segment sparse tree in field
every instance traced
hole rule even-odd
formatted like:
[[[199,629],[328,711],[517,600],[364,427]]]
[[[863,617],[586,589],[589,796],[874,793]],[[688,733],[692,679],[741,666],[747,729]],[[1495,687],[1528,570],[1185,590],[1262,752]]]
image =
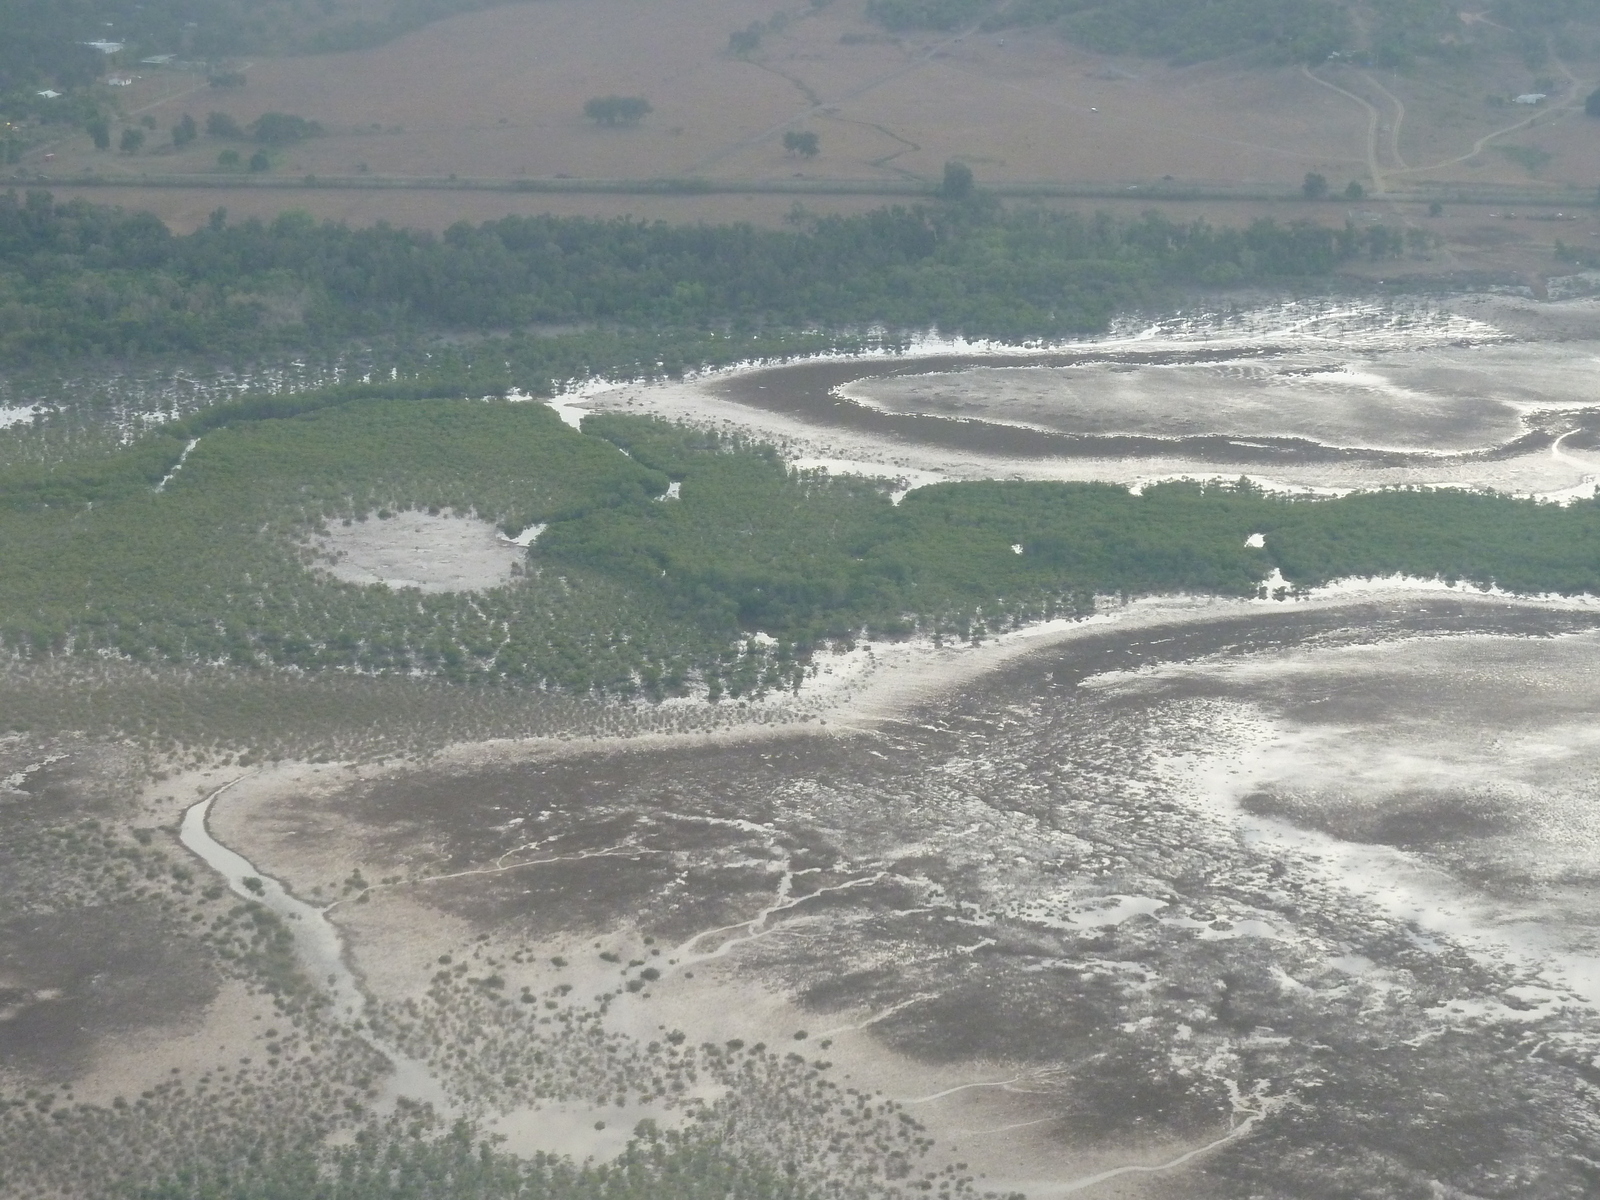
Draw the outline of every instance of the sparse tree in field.
[[[1362,184],[1357,181],[1352,180],[1347,186],[1344,192],[1344,198],[1350,201],[1359,201],[1365,198],[1366,192]]]
[[[584,115],[599,124],[612,127],[637,124],[654,109],[643,97],[626,97],[613,95],[592,98],[584,104]]]
[[[219,166],[228,169],[235,169],[241,164],[241,156],[237,150],[229,148],[222,151],[218,154],[217,162]]]
[[[942,198],[951,201],[961,201],[970,198],[974,190],[975,182],[972,170],[965,164],[954,161],[950,161],[945,164],[942,182],[939,193]]]
[[[1302,190],[1304,196],[1307,200],[1318,201],[1325,199],[1329,192],[1329,185],[1325,176],[1315,172],[1305,174]]]
[[[242,140],[245,135],[243,130],[236,120],[227,114],[219,112],[211,112],[207,117],[205,126],[206,132],[210,136],[227,139]]]
[[[135,155],[143,146],[145,141],[145,132],[141,129],[134,127],[128,127],[122,131],[119,142],[119,147],[122,152]]]
[[[245,87],[246,75],[240,71],[225,71],[211,74],[208,78],[208,82],[211,87],[217,89],[235,89]]]
[[[1439,217],[1443,215],[1443,204],[1437,200],[1430,203],[1428,212],[1430,217]]]
[[[271,165],[270,159],[264,150],[258,150],[251,157],[248,164],[250,172],[264,172],[270,169]]]
[[[172,128],[172,140],[175,147],[182,148],[196,140],[198,136],[198,125],[190,114],[185,114]]]
[[[788,154],[809,159],[818,155],[820,148],[818,134],[813,131],[790,130],[784,133],[782,141],[785,150]]]
[[[729,36],[729,51],[736,55],[743,55],[752,53],[759,48],[762,38],[763,30],[760,23],[756,22],[745,29],[736,31]]]
[[[111,146],[110,122],[104,115],[97,115],[87,122],[86,129],[92,139],[97,150],[109,150]]]
[[[1584,108],[1586,115],[1593,117],[1600,117],[1600,89],[1596,89],[1594,92],[1590,93],[1586,99]]]

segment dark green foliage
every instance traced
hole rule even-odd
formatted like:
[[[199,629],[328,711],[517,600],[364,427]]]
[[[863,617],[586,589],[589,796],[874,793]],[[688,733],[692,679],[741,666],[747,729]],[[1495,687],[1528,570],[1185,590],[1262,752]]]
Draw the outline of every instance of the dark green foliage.
[[[1245,486],[1162,485],[1137,496],[1107,484],[959,483],[923,488],[894,506],[878,481],[789,472],[771,451],[633,417],[594,417],[576,434],[541,405],[424,399],[424,384],[252,399],[203,411],[121,451],[0,472],[0,542],[8,548],[0,585],[0,643],[25,656],[113,654],[124,659],[426,674],[599,694],[661,696],[703,684],[714,695],[790,684],[818,643],[923,631],[962,638],[1035,618],[1084,612],[1097,592],[1252,594],[1275,564],[1292,584],[1397,572],[1533,591],[1600,591],[1600,507],[1590,501],[1565,508],[1460,492],[1394,492],[1315,502],[1264,497]],[[312,573],[301,545],[315,528],[406,507],[474,512],[510,531],[547,523],[519,580],[477,595],[409,593],[341,584]],[[152,490],[193,438],[200,439],[163,493]],[[1245,546],[1253,532],[1267,534],[1265,551]],[[764,650],[748,639],[758,630],[776,640]]]
[[[131,154],[136,153],[143,147],[146,136],[142,129],[131,127],[123,128],[119,141],[119,148],[122,152]]]
[[[1325,176],[1319,173],[1312,172],[1306,174],[1302,187],[1302,192],[1306,199],[1316,201],[1325,199],[1329,192],[1329,185]]]
[[[1266,61],[1322,63],[1336,52],[1371,65],[1402,68],[1420,57],[1457,58],[1470,52],[1456,6],[1437,0],[1371,0],[1358,6],[1345,0],[1014,0],[869,0],[867,14],[891,30],[958,30],[980,22],[987,29],[1051,25],[1071,41],[1095,52],[1147,56],[1187,65],[1245,53]],[[1600,21],[1600,3],[1590,0],[1506,0],[1490,9],[1495,24],[1475,24],[1469,38],[1510,44],[1532,63],[1543,62],[1548,38],[1572,23]]]
[[[16,98],[5,95],[51,86],[63,91],[89,86],[103,70],[103,55],[82,43],[103,37],[103,25],[92,21],[85,5],[66,0],[0,0],[0,92],[6,112],[17,112]]]
[[[893,31],[920,29],[949,30],[975,22],[992,7],[987,0],[868,0],[867,15]]]
[[[784,148],[787,153],[807,158],[815,157],[820,151],[819,136],[815,131],[790,130],[784,133],[782,141]]]
[[[1055,19],[1066,37],[1097,52],[1165,58],[1178,63],[1201,62],[1248,50],[1264,51],[1279,59],[1318,62],[1350,41],[1352,27],[1343,6],[1327,0],[1135,0],[1026,0],[1014,19]]]
[[[276,1146],[224,1167],[198,1165],[154,1186],[129,1189],[130,1200],[461,1200],[728,1200],[805,1200],[812,1194],[793,1174],[722,1151],[712,1140],[674,1132],[656,1133],[647,1122],[626,1151],[612,1163],[577,1166],[570,1159],[541,1154],[527,1160],[494,1151],[487,1142],[474,1143],[474,1133],[464,1122],[440,1140],[409,1137],[401,1132],[366,1131],[353,1146],[326,1152],[307,1147]]]
[[[100,354],[187,352],[213,356],[343,344],[352,338],[425,329],[511,330],[539,322],[605,322],[662,329],[712,325],[916,329],[934,326],[979,336],[1026,338],[1098,331],[1117,308],[1145,301],[1165,283],[1224,284],[1318,275],[1367,248],[1359,231],[1260,220],[1243,230],[1216,229],[1202,222],[1179,225],[1153,213],[1133,223],[1069,213],[1005,212],[993,207],[897,208],[819,220],[804,232],[552,217],[513,217],[477,226],[459,224],[439,236],[380,226],[357,230],[292,213],[173,236],[154,217],[31,193],[0,195],[0,357],[12,364]]]
[[[198,125],[190,114],[185,114],[174,125],[172,131],[172,139],[175,147],[181,148],[195,141],[198,136]]]
[[[1596,89],[1587,96],[1585,100],[1584,110],[1587,115],[1593,117],[1600,117],[1600,89]]]
[[[243,129],[234,118],[224,113],[214,111],[208,114],[205,125],[206,134],[214,137],[238,140],[243,140],[246,135]]]
[[[1600,591],[1600,502],[1587,501],[1563,507],[1474,492],[1444,491],[1391,491],[1355,495],[1331,504],[1282,504],[1261,519],[1272,557],[1291,581],[1311,585],[1342,577],[1401,573],[1481,585],[1494,584],[1511,591],[1571,594]]]
[[[250,136],[258,142],[270,145],[286,145],[321,135],[323,131],[319,123],[296,115],[277,112],[268,112],[257,118],[249,127]]]
[[[652,111],[652,106],[643,97],[627,97],[611,95],[592,98],[584,104],[584,115],[599,124],[607,126],[623,126],[636,124]]]
[[[1010,4],[996,4],[989,0],[869,0],[868,14],[891,30],[926,29],[953,30],[982,20],[987,29],[1052,24],[1071,40],[1097,52],[1166,58],[1181,63],[1204,61],[1247,50],[1266,51],[1275,58],[1319,62],[1351,41],[1352,27],[1343,6],[1333,0],[1023,0]]]
[[[940,194],[944,199],[957,202],[967,200],[972,196],[975,185],[973,172],[966,164],[954,161],[945,163],[940,190]]]

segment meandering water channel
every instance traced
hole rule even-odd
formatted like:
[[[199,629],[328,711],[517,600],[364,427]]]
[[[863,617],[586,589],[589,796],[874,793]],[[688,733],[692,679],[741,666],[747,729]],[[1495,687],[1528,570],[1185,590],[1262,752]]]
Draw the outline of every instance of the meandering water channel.
[[[342,938],[324,910],[294,897],[279,881],[256,868],[246,858],[215,840],[207,825],[214,801],[243,780],[242,776],[216,789],[186,810],[180,829],[180,842],[225,879],[230,889],[241,897],[259,903],[284,920],[292,934],[297,955],[310,976],[328,992],[335,1014],[349,1022],[353,1031],[388,1060],[394,1069],[381,1098],[381,1106],[391,1107],[400,1096],[431,1104],[440,1115],[454,1115],[458,1110],[426,1065],[398,1050],[373,1032],[368,1000],[346,959]]]

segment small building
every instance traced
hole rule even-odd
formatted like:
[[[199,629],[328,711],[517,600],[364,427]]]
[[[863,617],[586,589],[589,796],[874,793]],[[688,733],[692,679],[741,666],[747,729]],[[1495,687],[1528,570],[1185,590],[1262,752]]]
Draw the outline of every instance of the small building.
[[[51,89],[45,89],[37,93],[38,96],[47,99],[53,99],[58,98],[63,94]]]
[[[124,49],[124,43],[106,41],[90,41],[83,44],[93,48],[108,56],[118,53]]]
[[[153,56],[140,60],[141,65],[160,66],[166,66],[171,64],[175,60],[176,56],[172,54],[162,54]]]
[[[1548,98],[1547,94],[1541,93],[1528,93],[1514,97],[1512,102],[1519,105],[1527,105],[1532,106],[1541,104]]]
[[[113,76],[106,80],[107,85],[113,87],[127,87],[132,85],[134,81],[131,77]]]

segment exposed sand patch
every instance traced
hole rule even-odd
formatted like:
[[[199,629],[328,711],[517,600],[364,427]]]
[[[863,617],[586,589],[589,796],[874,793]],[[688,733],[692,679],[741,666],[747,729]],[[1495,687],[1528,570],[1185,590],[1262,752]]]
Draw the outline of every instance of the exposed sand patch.
[[[314,537],[313,546],[324,561],[318,567],[339,580],[365,586],[382,584],[394,589],[412,588],[425,592],[474,591],[504,586],[519,572],[526,544],[505,539],[489,522],[445,512],[437,514],[409,511],[385,519],[375,518],[330,527],[327,534]]]
[[[45,410],[40,405],[29,405],[27,406],[0,406],[0,429],[14,425],[32,421]]]

